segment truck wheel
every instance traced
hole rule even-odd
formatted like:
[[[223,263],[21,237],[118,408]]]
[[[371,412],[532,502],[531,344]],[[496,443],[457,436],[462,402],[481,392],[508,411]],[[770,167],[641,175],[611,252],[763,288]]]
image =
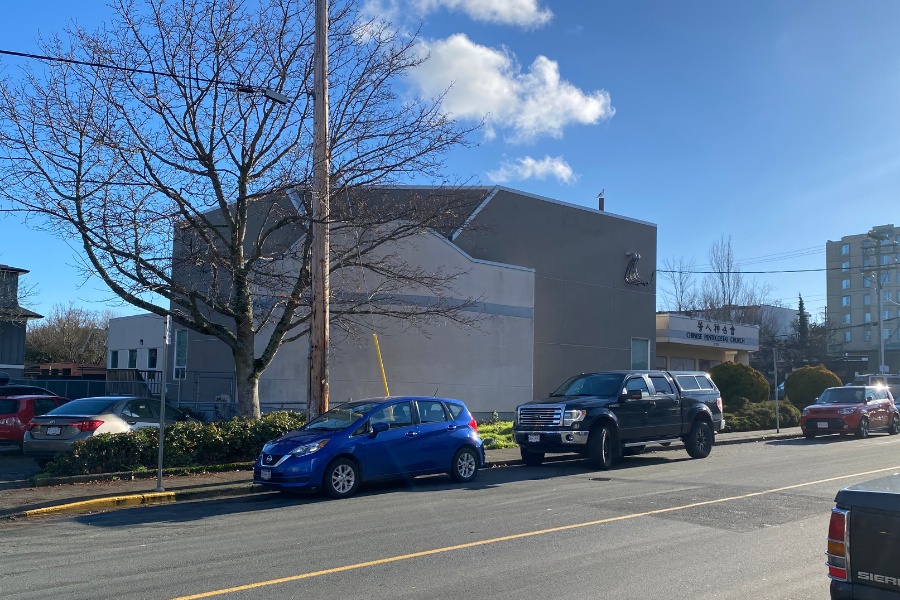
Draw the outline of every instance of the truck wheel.
[[[521,457],[525,465],[530,466],[537,466],[541,465],[545,457],[545,453],[541,452],[534,452],[529,450],[524,447],[520,447],[520,451]]]
[[[595,428],[590,432],[587,445],[588,447],[588,462],[594,468],[600,470],[609,470],[614,463],[617,456],[617,442],[611,427],[607,425],[603,425]]]
[[[889,431],[888,429],[890,435],[895,435],[900,433],[900,415],[895,414],[893,417]]]
[[[698,459],[707,457],[710,454],[713,442],[713,435],[709,424],[701,420],[696,420],[692,425],[690,431],[684,441],[685,446],[688,453],[692,458]]]
[[[859,426],[856,432],[856,436],[859,438],[867,438],[869,435],[869,423],[867,417],[863,417],[860,422]]]

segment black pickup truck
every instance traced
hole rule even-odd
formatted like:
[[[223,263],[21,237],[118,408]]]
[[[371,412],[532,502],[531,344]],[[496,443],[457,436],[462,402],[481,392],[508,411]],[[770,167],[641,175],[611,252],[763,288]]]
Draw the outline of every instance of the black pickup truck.
[[[894,474],[842,489],[837,493],[828,531],[826,562],[831,580],[830,593],[832,600],[885,599],[900,600],[900,491],[900,475]]]
[[[690,457],[703,458],[709,455],[714,441],[714,435],[724,427],[721,394],[707,374],[702,372],[652,371],[612,371],[577,375],[566,381],[547,399],[534,401],[517,407],[513,432],[524,462],[531,466],[540,465],[546,453],[563,453],[576,452],[586,456],[593,468],[608,470],[621,455],[639,453],[648,444],[668,444],[674,441],[683,441]]]

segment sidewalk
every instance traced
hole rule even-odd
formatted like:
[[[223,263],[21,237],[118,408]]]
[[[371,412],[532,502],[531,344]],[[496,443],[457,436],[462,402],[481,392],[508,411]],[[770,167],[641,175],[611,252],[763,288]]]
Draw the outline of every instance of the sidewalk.
[[[164,492],[154,492],[157,481],[155,471],[150,478],[97,481],[88,476],[55,479],[39,487],[15,487],[0,490],[0,519],[18,519],[74,512],[88,512],[121,507],[192,500],[241,496],[271,490],[253,484],[251,470],[236,470],[227,472],[163,477]],[[720,434],[716,436],[716,446],[802,437],[800,427],[773,430]],[[521,464],[518,448],[486,451],[488,468]],[[673,443],[670,447],[652,446],[655,451],[684,451],[681,443]],[[559,455],[560,460],[568,455]]]

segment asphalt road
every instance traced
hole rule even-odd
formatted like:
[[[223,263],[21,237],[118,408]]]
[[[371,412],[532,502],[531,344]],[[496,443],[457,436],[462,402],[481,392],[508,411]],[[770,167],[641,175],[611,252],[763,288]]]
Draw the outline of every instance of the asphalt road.
[[[851,438],[802,439],[717,447],[707,460],[689,460],[682,451],[657,452],[629,458],[609,473],[592,472],[583,461],[488,469],[471,485],[457,486],[444,476],[363,488],[358,496],[342,501],[263,494],[243,498],[135,508],[83,516],[11,523],[0,528],[0,597],[9,600],[40,598],[181,598],[190,596],[235,599],[304,598],[324,599],[465,598],[606,598],[644,600],[652,598],[797,599],[829,597],[823,557],[830,508],[838,488],[900,470],[900,436],[873,435],[868,441]]]

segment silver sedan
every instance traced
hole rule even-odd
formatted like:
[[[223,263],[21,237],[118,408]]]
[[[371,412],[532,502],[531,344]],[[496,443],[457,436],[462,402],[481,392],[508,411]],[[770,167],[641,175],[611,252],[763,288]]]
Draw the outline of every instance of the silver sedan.
[[[161,402],[159,398],[127,396],[102,396],[74,400],[40,416],[33,417],[26,426],[23,443],[24,454],[33,458],[43,466],[59,453],[71,452],[75,442],[103,433],[122,433],[146,427],[159,427]],[[165,421],[167,425],[191,419],[188,415],[167,403],[165,410]]]

